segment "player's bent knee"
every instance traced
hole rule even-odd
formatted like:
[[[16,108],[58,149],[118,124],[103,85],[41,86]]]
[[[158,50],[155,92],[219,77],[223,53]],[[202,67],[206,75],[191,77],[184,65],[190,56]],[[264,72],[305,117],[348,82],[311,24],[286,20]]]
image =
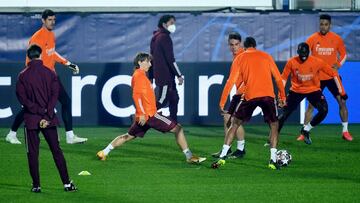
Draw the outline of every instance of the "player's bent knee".
[[[224,118],[224,122],[228,122],[229,118],[230,120],[230,115],[231,114],[225,113],[223,117]]]
[[[328,113],[328,108],[326,107],[324,107],[322,111],[322,113],[326,116]]]
[[[136,137],[129,134],[126,134],[122,136],[123,139],[127,141],[132,139],[136,138]]]
[[[270,127],[273,128],[278,128],[279,126],[279,122],[277,121],[273,122],[269,122]]]
[[[285,122],[286,118],[287,119],[290,114],[289,113],[285,111],[285,112],[278,117],[278,120],[281,122]]]
[[[318,109],[320,115],[324,117],[327,115],[328,111],[328,105],[326,104],[322,104],[324,105],[321,105]]]
[[[179,124],[178,124],[170,131],[175,133],[176,133],[176,134],[182,130],[182,126]]]
[[[308,112],[312,112],[314,109],[314,107],[310,104],[309,104],[306,110]]]
[[[243,121],[235,117],[233,117],[231,121],[231,127],[236,128],[236,129],[241,125],[242,125],[243,122],[241,122]]]
[[[339,108],[346,108],[346,100],[342,100],[342,98],[339,102],[338,100]]]

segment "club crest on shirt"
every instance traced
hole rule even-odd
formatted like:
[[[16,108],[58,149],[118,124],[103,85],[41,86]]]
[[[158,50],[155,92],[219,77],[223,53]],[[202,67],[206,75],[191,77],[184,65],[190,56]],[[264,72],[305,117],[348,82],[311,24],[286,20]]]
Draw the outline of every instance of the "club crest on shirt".
[[[50,56],[55,52],[55,48],[50,48],[52,49],[46,49],[46,52],[48,56]]]

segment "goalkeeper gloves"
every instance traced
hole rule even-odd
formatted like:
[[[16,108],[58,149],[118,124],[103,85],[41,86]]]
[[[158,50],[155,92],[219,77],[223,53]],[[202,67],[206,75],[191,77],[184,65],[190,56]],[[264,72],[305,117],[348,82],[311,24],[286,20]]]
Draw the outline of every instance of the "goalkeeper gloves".
[[[79,67],[75,64],[72,63],[68,61],[65,65],[69,67],[67,68],[70,68],[73,72],[73,74],[79,74]]]

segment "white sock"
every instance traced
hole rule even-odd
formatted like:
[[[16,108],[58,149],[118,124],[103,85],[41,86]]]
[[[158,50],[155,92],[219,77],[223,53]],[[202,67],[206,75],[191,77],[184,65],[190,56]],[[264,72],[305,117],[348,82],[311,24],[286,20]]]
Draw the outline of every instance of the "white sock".
[[[244,149],[245,144],[245,140],[238,140],[237,143],[237,149],[243,151]]]
[[[228,151],[230,148],[230,146],[225,144],[224,143],[220,156],[218,157],[222,158],[226,156]]]
[[[71,131],[66,131],[66,137],[69,138],[74,138],[74,133],[71,129]]]
[[[110,143],[103,151],[106,157],[109,153],[110,153],[110,151],[114,149],[114,148]]]
[[[343,126],[342,132],[348,132],[348,122],[342,122],[342,126]]]
[[[309,122],[308,125],[307,123],[304,127],[304,130],[309,132],[313,127]]]
[[[16,137],[17,132],[15,131],[10,130],[8,134],[13,137]]]
[[[183,150],[183,152],[186,157],[186,159],[190,159],[192,157],[192,153],[189,148],[185,148],[187,149]]]
[[[276,157],[277,149],[275,148],[270,148],[271,157],[270,155],[270,157],[272,161],[276,163]]]

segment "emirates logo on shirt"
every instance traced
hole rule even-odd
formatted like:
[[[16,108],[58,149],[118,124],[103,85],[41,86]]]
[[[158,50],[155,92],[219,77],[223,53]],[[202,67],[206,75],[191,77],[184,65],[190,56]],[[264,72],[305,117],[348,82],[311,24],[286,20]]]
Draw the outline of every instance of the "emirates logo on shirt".
[[[317,43],[316,47],[315,48],[316,51],[318,55],[332,55],[334,53],[335,49],[330,47],[329,48],[325,47],[320,47],[320,43]]]
[[[308,81],[312,80],[312,79],[314,75],[312,74],[300,74],[298,70],[296,70],[296,75],[298,80],[302,82]]]

